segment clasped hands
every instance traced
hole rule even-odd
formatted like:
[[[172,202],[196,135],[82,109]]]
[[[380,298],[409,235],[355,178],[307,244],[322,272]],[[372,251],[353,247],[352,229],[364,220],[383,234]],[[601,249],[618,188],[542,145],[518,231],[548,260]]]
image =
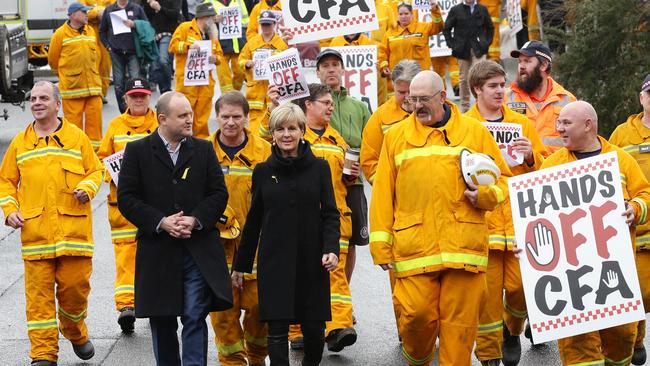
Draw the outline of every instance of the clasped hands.
[[[171,236],[175,238],[179,238],[184,239],[190,238],[192,230],[196,227],[197,222],[195,217],[191,216],[184,216],[183,210],[177,213],[166,217],[162,220],[160,228],[165,231]]]

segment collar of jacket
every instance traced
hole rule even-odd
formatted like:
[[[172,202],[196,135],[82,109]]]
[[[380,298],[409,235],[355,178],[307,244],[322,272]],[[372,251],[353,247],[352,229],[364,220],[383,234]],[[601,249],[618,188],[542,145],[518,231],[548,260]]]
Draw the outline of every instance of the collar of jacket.
[[[635,115],[631,115],[628,119],[631,125],[636,131],[641,138],[641,140],[637,142],[634,140],[637,140],[636,136],[629,136],[631,141],[636,144],[640,144],[650,137],[650,129],[645,126],[642,121],[644,115],[644,111],[640,113]]]
[[[310,128],[307,125],[305,133],[304,139],[311,142],[316,141],[322,138],[328,140],[332,143],[337,146],[343,147],[344,142],[342,137],[333,129],[328,122],[325,127],[324,133],[320,136]]]
[[[601,153],[598,155],[601,155],[612,151],[616,151],[615,147],[611,144],[605,139],[599,135],[597,137],[601,145]],[[574,152],[565,147],[559,150],[558,151],[558,152],[563,151],[565,156],[566,156],[567,154],[569,159],[562,159],[562,161],[567,162],[574,161],[578,160],[577,157]]]
[[[150,134],[149,136],[153,141],[152,147],[155,149],[160,149],[168,155],[167,147],[166,149],[164,142],[160,136],[159,131],[159,127],[157,127],[155,131]],[[185,147],[192,148],[194,144],[193,140],[193,136],[185,138],[185,141],[181,145],[181,151],[185,145]]]
[[[425,145],[429,136],[433,133],[438,133],[442,135],[442,138],[446,145],[451,146],[458,146],[466,134],[467,126],[464,125],[460,119],[460,111],[456,105],[446,100],[445,103],[451,110],[451,115],[449,120],[444,126],[437,128],[426,126],[417,121],[416,114],[412,113],[407,120],[411,127],[405,130],[404,135],[408,143],[416,147],[421,147]]]
[[[59,118],[62,124],[58,130],[48,135],[63,149],[68,150],[78,145],[81,134],[80,135],[81,130],[75,130],[70,123],[64,118]],[[24,137],[28,143],[25,145],[27,150],[32,150],[37,146],[39,138],[34,128],[35,120],[27,128]]]
[[[299,144],[297,157],[293,158],[286,158],[282,156],[278,147],[274,144],[272,147],[272,152],[267,161],[268,161],[270,167],[276,169],[281,169],[302,168],[313,162],[316,158],[312,152],[310,143],[306,140],[302,140]]]
[[[344,99],[348,96],[348,92],[346,88],[345,87],[341,85],[339,91],[332,91],[332,95],[333,99],[340,101]]]
[[[203,33],[198,26],[197,19],[195,18],[191,20],[190,29],[195,31],[195,32],[201,36],[201,39],[199,40],[203,40]]]
[[[84,34],[85,32],[85,25],[83,25],[78,29],[73,28],[70,24],[70,20],[69,20],[64,23],[70,30],[80,33],[78,34]]]
[[[247,141],[245,146],[235,155],[235,159],[239,159],[244,165],[250,168],[255,161],[255,151],[260,143],[259,139],[256,139],[252,133],[249,128],[245,127],[244,132],[247,137]],[[226,153],[222,149],[217,139],[221,132],[219,128],[211,137],[210,139],[214,147],[218,160],[220,164],[228,159],[230,159]]]
[[[125,125],[137,132],[141,132],[146,131],[150,134],[154,129],[155,123],[146,123],[152,121],[158,121],[155,112],[149,107],[145,115],[141,116],[134,116],[130,114],[128,108],[123,114],[118,117]]]

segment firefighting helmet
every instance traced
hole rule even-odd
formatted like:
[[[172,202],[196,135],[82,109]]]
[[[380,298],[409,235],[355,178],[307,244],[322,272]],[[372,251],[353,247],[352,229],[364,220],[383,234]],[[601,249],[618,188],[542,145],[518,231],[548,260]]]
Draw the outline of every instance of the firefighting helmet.
[[[239,223],[235,217],[235,213],[233,209],[228,205],[226,209],[217,222],[216,226],[220,233],[220,237],[223,239],[235,239],[239,237],[241,233],[241,227]]]
[[[476,186],[494,184],[500,176],[500,170],[492,158],[485,154],[479,153],[473,153],[465,148],[460,155],[461,173],[466,184]]]

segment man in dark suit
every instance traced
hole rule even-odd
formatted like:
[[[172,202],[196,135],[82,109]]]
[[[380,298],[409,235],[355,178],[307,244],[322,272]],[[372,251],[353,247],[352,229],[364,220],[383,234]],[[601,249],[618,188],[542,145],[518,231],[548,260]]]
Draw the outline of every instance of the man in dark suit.
[[[452,50],[452,55],[458,59],[459,67],[459,79],[461,106],[462,113],[470,109],[470,91],[468,79],[469,71],[472,65],[480,60],[484,60],[494,35],[494,26],[488,11],[486,7],[478,3],[477,0],[464,0],[451,8],[446,19],[443,31],[447,44]]]
[[[183,345],[182,360],[184,365],[205,365],[207,361],[207,325],[205,319],[209,311],[220,311],[232,307],[232,291],[223,247],[219,242],[219,233],[215,225],[225,209],[228,197],[223,175],[211,143],[192,136],[193,114],[188,100],[183,94],[171,91],[161,96],[156,107],[159,128],[149,136],[127,144],[119,176],[118,195],[118,207],[122,214],[138,228],[135,279],[135,315],[140,318],[150,318],[154,352],[158,365],[181,365],[177,335],[177,316],[181,316]]]

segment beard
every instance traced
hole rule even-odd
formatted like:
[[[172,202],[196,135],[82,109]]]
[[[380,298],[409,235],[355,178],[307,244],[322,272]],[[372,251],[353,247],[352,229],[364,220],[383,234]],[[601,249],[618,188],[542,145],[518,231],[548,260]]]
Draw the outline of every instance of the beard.
[[[538,65],[529,76],[523,76],[520,74],[517,80],[517,86],[521,89],[527,93],[531,93],[539,87],[543,80],[541,73],[541,65]]]

